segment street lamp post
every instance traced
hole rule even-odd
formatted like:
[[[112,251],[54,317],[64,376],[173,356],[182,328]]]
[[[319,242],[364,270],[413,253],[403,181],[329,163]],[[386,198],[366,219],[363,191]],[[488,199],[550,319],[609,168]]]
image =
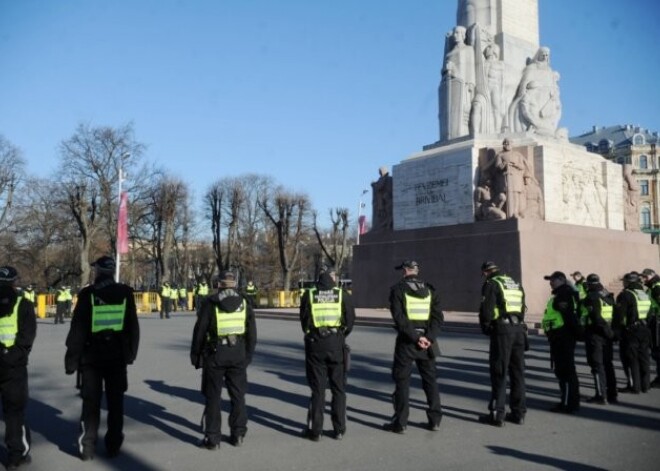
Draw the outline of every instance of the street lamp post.
[[[360,221],[362,210],[362,209],[365,205],[362,200],[363,196],[369,191],[367,189],[363,189],[361,194],[359,198],[358,213],[357,222],[358,220],[357,230],[356,245],[359,245],[360,241],[360,231],[361,233]]]

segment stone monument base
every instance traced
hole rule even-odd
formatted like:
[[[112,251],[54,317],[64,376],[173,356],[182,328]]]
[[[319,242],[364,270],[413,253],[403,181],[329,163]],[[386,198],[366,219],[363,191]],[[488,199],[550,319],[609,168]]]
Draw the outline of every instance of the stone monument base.
[[[393,268],[405,259],[413,259],[421,265],[420,277],[435,286],[440,295],[443,309],[451,311],[478,311],[482,281],[480,267],[483,261],[492,260],[505,272],[522,282],[527,298],[529,320],[541,318],[550,292],[549,283],[542,277],[558,269],[568,275],[577,270],[585,274],[598,273],[606,287],[616,294],[622,289],[620,279],[624,273],[649,267],[660,272],[658,246],[651,243],[649,234],[547,222],[533,219],[510,219],[381,233],[368,233],[361,236],[360,245],[354,247],[352,274],[354,303],[358,308],[388,308],[389,287],[400,279],[401,273]]]

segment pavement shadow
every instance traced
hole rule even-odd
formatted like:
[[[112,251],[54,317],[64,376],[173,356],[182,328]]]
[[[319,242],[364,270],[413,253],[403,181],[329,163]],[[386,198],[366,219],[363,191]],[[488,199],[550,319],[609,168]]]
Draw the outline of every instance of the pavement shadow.
[[[180,416],[168,412],[166,408],[156,403],[129,395],[125,395],[124,406],[124,411],[125,415],[146,425],[151,426],[161,431],[182,442],[196,445],[198,441],[199,437],[200,426]],[[194,435],[182,431],[178,428],[186,428],[197,433]]]
[[[26,410],[26,424],[32,431],[41,434],[49,442],[57,446],[57,448],[65,453],[73,456],[77,456],[76,440],[78,435],[78,423],[65,420],[62,416],[62,411],[36,399],[30,398]]]
[[[577,471],[605,471],[605,468],[602,468],[590,465],[562,459],[522,451],[516,449],[498,446],[487,446],[494,454],[508,456],[521,460],[528,461],[532,463],[545,465],[554,467],[558,469]]]

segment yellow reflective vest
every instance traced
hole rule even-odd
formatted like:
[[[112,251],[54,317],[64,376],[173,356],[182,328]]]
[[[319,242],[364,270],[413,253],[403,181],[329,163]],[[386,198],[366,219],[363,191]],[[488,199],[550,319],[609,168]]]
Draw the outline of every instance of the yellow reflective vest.
[[[245,333],[245,329],[247,312],[247,308],[245,300],[242,300],[241,304],[235,312],[226,312],[221,310],[216,306],[215,311],[216,315],[217,333],[218,337],[221,337],[231,335],[241,335]]]
[[[18,297],[16,301],[11,315],[2,317],[0,317],[0,342],[2,342],[6,348],[10,348],[15,344],[15,340],[18,332],[18,311],[22,298]]]
[[[126,299],[124,299],[123,303],[118,305],[104,304],[97,304],[97,300],[93,294],[91,295],[92,309],[92,333],[96,333],[105,330],[110,330],[118,332],[123,330],[124,320],[126,308]]]
[[[431,292],[426,297],[422,298],[415,297],[405,293],[405,305],[407,318],[411,321],[424,322],[429,320],[431,312]]]
[[[521,315],[523,310],[523,291],[520,287],[520,284],[508,276],[504,275],[499,275],[492,278],[492,279],[499,287],[503,295],[506,310],[506,314],[510,314]],[[494,320],[500,318],[500,309],[496,306],[494,310]]]
[[[309,294],[313,326],[317,328],[326,327],[341,327],[342,302],[342,290],[339,288],[334,288],[330,290],[319,290],[316,288],[309,288]]]

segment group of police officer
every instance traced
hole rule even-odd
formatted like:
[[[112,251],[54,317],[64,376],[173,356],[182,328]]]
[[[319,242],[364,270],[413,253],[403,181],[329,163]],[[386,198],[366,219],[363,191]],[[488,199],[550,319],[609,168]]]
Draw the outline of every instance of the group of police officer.
[[[660,350],[659,345],[660,279],[653,269],[646,268],[641,273],[631,272],[622,277],[623,289],[615,298],[602,284],[598,274],[590,274],[585,278],[577,271],[572,274],[574,284],[570,283],[563,272],[557,271],[543,278],[549,281],[551,291],[541,323],[549,341],[552,368],[559,383],[560,401],[550,409],[554,412],[573,414],[580,410],[580,391],[575,362],[575,351],[577,342],[584,339],[588,363],[594,380],[595,395],[586,400],[590,403],[604,405],[618,402],[618,393],[644,394],[652,387],[660,387]],[[522,425],[525,419],[524,351],[529,348],[524,317],[526,308],[524,291],[520,283],[502,272],[493,261],[482,263],[481,270],[485,277],[479,315],[480,325],[484,333],[490,336],[490,353],[491,399],[488,413],[479,417],[479,422],[502,427],[506,421]],[[620,358],[627,378],[627,387],[617,389],[613,360],[614,344],[619,341]],[[650,360],[651,352],[656,361],[658,376],[651,382]],[[507,373],[510,385],[510,412],[505,413]]]
[[[577,341],[584,339],[597,393],[588,402],[599,404],[615,403],[619,392],[638,394],[660,385],[658,377],[650,382],[650,352],[659,361],[657,317],[660,311],[660,278],[652,269],[626,274],[623,279],[624,288],[615,300],[593,273],[584,279],[578,271],[572,274],[576,285],[569,283],[564,273],[558,271],[546,276],[552,291],[541,322],[549,340],[553,370],[559,382],[560,400],[551,411],[575,414],[581,405],[574,355]],[[65,373],[79,372],[82,402],[78,456],[84,461],[94,459],[100,419],[101,398],[105,389],[108,412],[108,428],[103,441],[109,457],[117,456],[123,442],[123,401],[127,386],[127,366],[136,359],[139,342],[139,326],[132,288],[114,281],[115,261],[110,257],[101,257],[93,263],[96,279],[79,293],[66,343]],[[239,292],[234,273],[225,270],[218,278],[218,291],[197,299],[199,307],[189,355],[194,368],[202,368],[202,392],[205,398],[202,447],[215,451],[221,444],[221,389],[226,386],[231,404],[229,419],[230,441],[234,446],[242,446],[247,430],[246,392],[247,370],[255,350],[257,335],[253,305],[256,288]],[[305,291],[301,299],[300,321],[304,336],[306,374],[311,393],[305,437],[316,442],[322,438],[326,382],[330,385],[333,437],[340,441],[346,432],[346,387],[351,353],[346,341],[355,323],[355,310],[349,293],[337,285],[336,272],[331,268],[323,269],[315,286]],[[443,414],[436,377],[437,339],[444,317],[436,290],[419,277],[419,263],[407,259],[395,268],[402,271],[402,279],[390,289],[390,310],[397,333],[392,368],[394,386],[392,420],[383,425],[385,430],[405,434],[409,413],[409,385],[414,363],[419,371],[427,402],[428,430],[439,431]],[[500,427],[506,421],[523,425],[526,413],[524,367],[524,352],[529,348],[525,318],[525,295],[522,286],[491,261],[482,263],[483,284],[479,318],[481,329],[490,339],[491,398],[488,413],[480,416],[479,422]],[[30,432],[23,419],[28,395],[26,362],[36,334],[34,307],[28,296],[19,296],[15,286],[18,275],[14,268],[0,266],[0,388],[5,416],[9,470],[29,462]],[[613,362],[613,343],[618,340],[628,386],[617,391]],[[506,412],[507,373],[510,386],[510,412]]]

